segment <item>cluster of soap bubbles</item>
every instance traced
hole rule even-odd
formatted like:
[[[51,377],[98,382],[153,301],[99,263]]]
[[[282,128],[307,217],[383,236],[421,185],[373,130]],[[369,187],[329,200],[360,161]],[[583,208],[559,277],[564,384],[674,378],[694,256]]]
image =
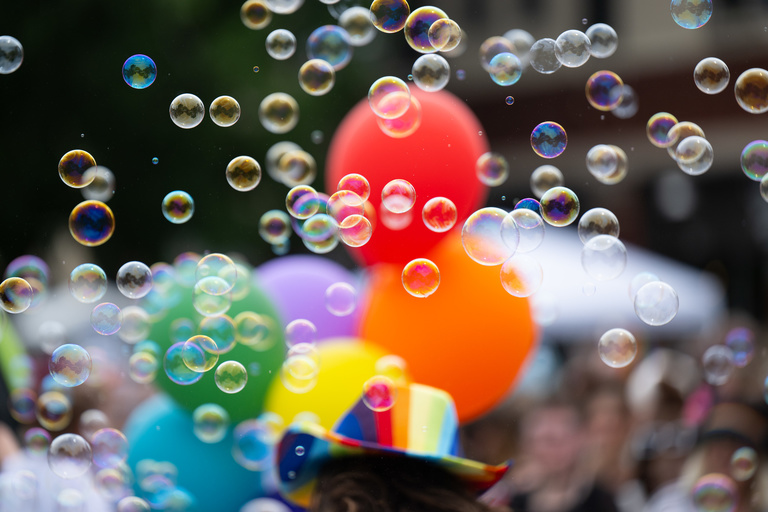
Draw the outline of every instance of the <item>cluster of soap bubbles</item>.
[[[705,137],[704,131],[697,124],[687,121],[679,122],[674,115],[664,112],[660,112],[650,117],[646,126],[647,136],[652,144],[661,148],[666,148],[670,157],[677,162],[679,168],[687,174],[695,176],[700,175],[709,170],[713,162],[714,156],[712,147]]]
[[[169,108],[170,117],[174,124],[180,128],[189,129],[196,127],[202,122],[205,116],[205,107],[201,99],[196,95],[189,93],[183,93],[174,98]],[[229,96],[219,96],[211,102],[209,109],[209,114],[213,122],[218,126],[227,127],[234,125],[239,120],[241,113],[241,109],[239,103],[233,98]]]

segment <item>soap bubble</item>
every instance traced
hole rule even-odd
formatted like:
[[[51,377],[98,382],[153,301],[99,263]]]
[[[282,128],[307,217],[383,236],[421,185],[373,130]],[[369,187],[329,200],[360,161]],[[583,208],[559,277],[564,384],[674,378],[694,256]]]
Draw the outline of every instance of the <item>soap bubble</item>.
[[[505,38],[497,36],[493,36],[485,40],[481,45],[479,51],[480,64],[486,72],[491,72],[491,61],[498,55],[504,53],[513,53],[514,49],[510,41]]]
[[[57,383],[66,387],[73,387],[81,385],[87,380],[90,375],[92,364],[91,355],[82,347],[75,344],[65,344],[54,350],[49,361],[48,366],[50,374]]]
[[[604,184],[611,185],[621,182],[626,177],[628,170],[628,163],[626,153],[617,146],[611,145],[600,144],[591,148],[587,154],[586,165],[589,172],[600,182]]]
[[[752,359],[754,355],[754,333],[749,329],[741,327],[732,329],[726,334],[725,341],[725,345],[733,351],[735,365],[740,368],[745,367]]]
[[[226,435],[230,420],[229,415],[225,409],[217,404],[209,403],[198,406],[193,412],[193,432],[198,439],[205,443],[211,444],[220,442]]]
[[[292,231],[289,216],[284,212],[280,210],[271,210],[264,213],[259,220],[259,233],[264,241],[273,245],[286,242],[289,238]]]
[[[587,81],[585,88],[586,97],[590,105],[594,108],[601,111],[610,111],[618,107],[622,99],[623,85],[623,81],[617,74],[610,71],[599,71],[592,74]]]
[[[530,33],[521,29],[513,29],[504,33],[503,37],[511,43],[512,47],[511,53],[515,54],[520,60],[523,69],[529,65],[530,61],[529,53],[532,46],[536,41]]]
[[[69,426],[73,413],[71,401],[62,393],[58,391],[48,391],[41,394],[38,399],[36,405],[35,416],[42,427],[50,431],[59,431]]]
[[[589,276],[599,281],[612,280],[622,274],[626,266],[627,253],[624,244],[615,236],[603,234],[597,234],[584,243],[581,254],[582,267]]]
[[[710,57],[701,60],[696,66],[694,70],[694,82],[698,89],[707,94],[716,94],[722,92],[728,85],[730,78],[730,73],[726,64],[721,59]]]
[[[741,163],[741,167],[746,176],[753,181],[761,181],[768,173],[768,141],[764,140],[754,140],[746,145],[742,151],[740,159]]]
[[[237,361],[230,360],[222,363],[218,366],[214,374],[214,379],[217,387],[222,391],[228,394],[232,394],[240,392],[247,384],[248,376],[247,372],[244,366]]]
[[[20,42],[15,37],[5,35],[0,37],[0,74],[9,74],[14,72],[21,66],[23,59],[23,48]]]
[[[357,293],[352,285],[344,282],[339,282],[331,284],[326,290],[325,297],[326,308],[332,315],[340,317],[348,316],[355,310],[357,298]]]
[[[433,23],[440,19],[447,19],[448,17],[444,11],[434,6],[425,6],[418,8],[410,13],[406,21],[404,28],[405,39],[409,46],[418,52],[423,53],[431,53],[439,51],[431,45],[428,34],[429,30]]]
[[[532,132],[530,137],[531,145],[535,153],[541,157],[549,159],[554,158],[562,154],[566,147],[567,143],[567,135],[563,127],[558,123],[547,121],[537,125]]]
[[[366,381],[363,385],[362,399],[365,405],[370,409],[376,412],[381,412],[389,410],[394,406],[397,399],[397,388],[392,380],[386,376],[376,375]]]
[[[29,308],[33,300],[33,289],[25,279],[17,277],[10,277],[0,283],[0,308],[6,312],[15,314],[24,312]]]
[[[152,289],[152,274],[150,269],[146,264],[136,261],[132,261],[121,266],[117,273],[116,280],[116,284],[119,291],[125,296],[129,298],[136,299],[146,296]]]
[[[500,154],[492,152],[488,152],[481,155],[476,162],[476,174],[481,183],[488,186],[498,186],[502,184],[507,180],[509,173],[509,165],[506,159]]]
[[[671,0],[670,7],[673,20],[680,26],[687,29],[698,29],[708,22],[712,14],[713,7],[712,0]]]
[[[96,162],[92,155],[86,151],[82,150],[71,150],[61,157],[58,166],[59,176],[65,184],[73,188],[81,188],[85,187],[91,183],[96,176],[93,174],[86,174],[86,171],[96,166]]]
[[[675,156],[679,168],[687,174],[695,176],[702,174],[710,168],[713,162],[713,150],[711,145],[707,140],[702,137],[696,136],[689,136],[682,140],[676,147]]]
[[[631,86],[624,84],[621,89],[621,98],[618,106],[611,111],[614,116],[620,119],[628,119],[634,116],[639,109],[639,103],[637,95],[635,91]]]
[[[223,127],[228,127],[233,125],[239,120],[241,113],[241,109],[239,103],[233,98],[229,96],[219,96],[213,100],[209,108],[209,114],[213,122],[217,125]]]
[[[422,112],[421,105],[415,96],[411,95],[408,101],[410,104],[405,113],[398,117],[393,119],[388,119],[377,117],[377,124],[384,134],[393,138],[404,138],[409,136],[415,132],[420,126]],[[389,111],[399,107],[406,99],[406,94],[399,92],[386,96],[380,105],[384,111]],[[392,109],[389,105],[393,105]]]
[[[458,216],[457,210],[455,205],[450,199],[443,197],[434,197],[426,202],[422,210],[422,219],[429,230],[439,233],[450,230],[456,223]]]
[[[118,501],[117,506],[117,512],[151,512],[151,508],[148,502],[141,498],[134,496],[126,496]]]
[[[281,134],[289,132],[297,125],[299,118],[299,106],[295,99],[286,93],[278,92],[267,96],[261,101],[258,113],[259,119],[262,125],[267,131],[277,134]]]
[[[197,264],[195,274],[195,278],[201,289],[205,293],[212,295],[222,295],[231,291],[235,285],[237,280],[237,268],[234,262],[227,255],[219,253],[211,253],[201,258]]]
[[[440,273],[436,264],[430,260],[423,258],[417,258],[406,264],[402,271],[401,280],[404,288],[407,293],[415,297],[420,298],[428,297],[437,291],[440,281]]]
[[[185,343],[181,342],[172,345],[166,352],[163,359],[163,367],[166,374],[173,383],[184,386],[193,384],[201,379],[205,375],[201,372],[196,372],[190,369],[185,363],[182,353]]]
[[[272,18],[272,13],[264,0],[246,0],[241,7],[240,14],[241,20],[246,27],[253,30],[258,30],[267,26],[270,22]]]
[[[370,194],[370,185],[368,181],[364,176],[354,173],[345,175],[341,178],[337,186],[337,191],[348,190],[355,193],[360,197],[362,201],[366,201]]]
[[[536,168],[531,175],[530,182],[531,189],[535,196],[540,198],[545,192],[551,188],[564,185],[564,177],[561,171],[555,166],[546,164]]]
[[[518,297],[528,297],[538,291],[543,280],[543,271],[539,262],[526,254],[516,254],[502,264],[500,272],[500,278],[502,286],[509,294]]]
[[[512,248],[516,247],[516,253],[525,253],[533,251],[540,246],[544,238],[545,230],[545,223],[539,214],[531,209],[524,208],[515,209],[506,216],[502,223],[501,230],[502,239]],[[511,243],[507,242],[510,235],[512,239]],[[517,238],[517,245],[514,244],[514,238]],[[517,230],[513,229],[511,224],[514,224]],[[515,230],[518,236],[514,235]]]
[[[227,315],[217,315],[203,318],[200,322],[198,328],[198,334],[209,337],[214,341],[216,346],[215,351],[218,354],[223,354],[232,350],[236,343],[236,326],[233,320]]]
[[[343,28],[333,25],[325,25],[314,30],[307,39],[306,52],[309,59],[319,58],[326,61],[332,65],[335,71],[339,71],[348,65],[352,57],[352,48],[349,35]]]
[[[95,200],[107,202],[114,196],[116,184],[115,176],[108,168],[101,166],[96,166],[88,169],[83,177],[85,182],[91,182],[85,187],[80,189],[84,199],[89,200]]]
[[[596,236],[601,235],[609,235],[618,238],[619,234],[619,222],[616,216],[611,211],[604,208],[593,208],[584,213],[578,223],[578,233],[579,237],[584,244]]]
[[[648,121],[646,131],[649,140],[654,146],[662,148],[667,148],[676,141],[669,138],[669,132],[678,122],[677,118],[671,114],[664,112],[659,112],[651,117]]]
[[[675,290],[668,284],[661,281],[653,281],[645,284],[638,289],[636,294],[633,299],[635,312],[638,318],[648,325],[657,326],[664,325],[670,322],[677,314],[679,307],[679,299]]]
[[[146,384],[154,381],[159,367],[158,357],[152,353],[143,351],[132,354],[129,360],[129,375],[132,380],[139,384]]]
[[[76,478],[85,474],[91,466],[92,458],[92,452],[91,447],[87,441],[79,435],[68,433],[57,436],[52,442],[48,452],[48,464],[53,473],[62,478],[71,479]]]
[[[725,475],[717,473],[710,473],[699,478],[694,485],[692,492],[692,499],[694,507],[697,512],[734,512],[738,504],[738,491],[735,484],[732,479]]]
[[[676,153],[678,145],[687,138],[691,136],[698,136],[704,138],[706,137],[702,129],[696,124],[691,122],[683,121],[676,124],[669,130],[668,137],[670,141],[670,145],[667,147],[667,151],[671,158],[676,159]]]
[[[301,146],[289,141],[283,141],[277,143],[270,147],[265,156],[265,166],[268,173],[275,181],[282,183],[283,176],[280,173],[279,162],[282,157],[289,152],[294,151],[301,150]]]
[[[758,466],[758,459],[757,454],[753,448],[745,446],[735,450],[731,458],[731,476],[738,481],[748,481],[755,473]]]
[[[321,96],[328,93],[333,87],[335,83],[335,72],[331,64],[321,59],[310,59],[301,66],[298,77],[299,84],[304,91],[313,96]]]
[[[379,117],[386,119],[394,119],[404,114],[410,105],[410,91],[406,83],[402,80],[393,76],[386,76],[376,80],[369,89],[368,96],[369,104],[374,113]]]
[[[262,174],[261,167],[255,159],[249,156],[238,156],[231,160],[228,164],[225,172],[226,180],[233,189],[243,192],[252,190],[260,183]]]
[[[300,150],[289,151],[282,155],[279,161],[277,171],[281,182],[290,187],[300,185],[306,185],[313,182],[317,174],[317,165],[315,159],[306,151],[299,149]]]
[[[387,183],[382,190],[382,206],[391,212],[396,213],[404,213],[410,210],[414,206],[416,199],[416,191],[411,183],[403,179],[396,179]]]
[[[35,421],[36,417],[36,411],[38,396],[33,390],[26,388],[18,388],[10,392],[8,407],[12,417],[22,424],[29,424]]]
[[[448,52],[458,47],[461,42],[462,32],[460,27],[455,21],[446,18],[437,20],[429,27],[428,34],[429,41],[433,48],[443,52]]]
[[[522,64],[517,56],[508,52],[502,52],[493,57],[490,63],[490,69],[489,73],[493,81],[497,84],[503,86],[507,86],[515,84],[519,79],[522,73]]]
[[[598,345],[598,353],[602,361],[611,368],[622,368],[631,364],[635,357],[638,349],[636,340],[633,334],[626,330],[621,328],[614,328],[603,334],[599,340]]]
[[[94,432],[90,440],[93,457],[93,463],[101,468],[118,468],[126,461],[128,454],[128,441],[124,434],[118,430],[113,428],[103,428]]]
[[[374,0],[370,7],[371,18],[375,27],[382,32],[387,33],[395,33],[402,29],[405,25],[410,13],[410,8],[406,0]]]
[[[705,379],[708,383],[715,386],[719,386],[724,384],[728,381],[735,370],[734,353],[727,345],[711,345],[704,353],[702,357],[702,363]]]
[[[189,370],[198,373],[203,373],[213,368],[219,360],[219,349],[216,343],[211,337],[204,335],[196,335],[191,337],[182,345],[181,354],[182,361]]]
[[[505,103],[508,105],[510,105],[514,104],[514,97],[511,96],[507,96],[505,99]]]
[[[555,43],[555,51],[556,57],[564,66],[572,68],[578,67],[586,63],[590,57],[591,43],[589,38],[585,33],[578,30],[568,30],[559,35]]]
[[[169,222],[176,224],[181,224],[190,220],[194,213],[194,201],[190,194],[181,190],[176,190],[168,193],[163,199],[161,207],[163,215]]]
[[[107,289],[107,278],[106,274],[98,265],[88,263],[77,266],[70,274],[69,281],[69,289],[72,296],[81,303],[92,303],[97,301],[103,297]]]
[[[351,247],[359,247],[367,243],[371,238],[373,230],[371,222],[367,218],[362,215],[353,214],[343,219],[339,226],[338,235],[341,241],[345,244]]]
[[[272,466],[273,445],[277,442],[273,438],[270,427],[258,419],[254,420],[252,419],[243,421],[236,426],[233,433],[234,439],[234,444],[232,450],[232,454],[235,460],[238,464],[251,471],[258,471],[273,467]]]
[[[304,0],[266,0],[267,4],[272,11],[279,14],[291,14],[297,11],[303,4]]]
[[[202,100],[193,94],[186,93],[178,96],[172,101],[169,110],[170,117],[174,124],[180,128],[189,129],[196,127],[203,121],[205,110]]]
[[[545,38],[537,41],[532,45],[529,54],[530,64],[533,69],[542,74],[551,74],[558,70],[562,64],[558,59],[556,55],[556,41],[550,38]]]
[[[412,67],[412,74],[414,83],[422,90],[429,92],[437,91],[442,89],[447,85],[450,78],[450,67],[445,58],[439,55],[430,54],[420,56],[414,63]]]
[[[285,29],[278,29],[271,32],[267,37],[265,43],[267,53],[273,58],[277,60],[285,60],[289,58],[295,53],[297,46],[297,40],[293,33]]]
[[[561,227],[569,225],[576,220],[580,207],[579,199],[571,189],[564,187],[554,187],[546,192],[541,198],[541,216],[547,223],[554,226]]]
[[[317,337],[317,328],[312,321],[305,319],[295,319],[288,323],[285,329],[285,341],[287,346],[290,347],[300,343],[305,343],[314,344]]]
[[[735,83],[735,95],[737,102],[741,108],[747,112],[755,114],[760,114],[768,111],[768,71],[760,68],[752,68],[743,72],[737,79]]]
[[[370,10],[361,6],[354,6],[344,10],[339,19],[339,25],[349,34],[349,41],[352,46],[365,46],[373,40],[376,34],[376,29],[373,23]]]
[[[492,207],[486,207],[476,211],[466,220],[462,230],[462,244],[468,256],[473,260],[481,265],[490,266],[500,265],[514,253],[515,248],[510,248],[501,237],[501,226],[507,214],[504,210]]]
[[[587,29],[586,34],[591,43],[590,50],[591,55],[596,58],[606,58],[614,54],[618,45],[618,36],[614,29],[609,25],[602,23],[598,23],[591,26]]]
[[[316,214],[320,208],[320,198],[316,190],[312,187],[308,185],[297,185],[290,190],[286,197],[286,207],[289,214],[294,218],[302,220],[307,219]]]
[[[124,63],[122,67],[122,74],[125,81],[129,86],[135,89],[145,89],[154,83],[157,75],[157,68],[155,63],[151,58],[146,55],[141,54],[137,54],[128,58]]]
[[[319,356],[317,350],[312,344],[301,343],[291,347],[285,360],[281,368],[280,375],[281,381],[284,387],[292,393],[301,394],[311,391],[317,383],[320,366]]]
[[[118,334],[121,340],[125,341],[126,343],[133,344],[146,339],[150,330],[150,320],[149,316],[145,310],[137,306],[129,306],[122,309],[123,317],[123,322]]]

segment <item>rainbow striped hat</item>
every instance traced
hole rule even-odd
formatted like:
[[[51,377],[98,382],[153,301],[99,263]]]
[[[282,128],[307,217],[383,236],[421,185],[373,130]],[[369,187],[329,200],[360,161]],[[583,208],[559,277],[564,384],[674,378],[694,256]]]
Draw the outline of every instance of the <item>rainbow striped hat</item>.
[[[339,457],[371,454],[410,457],[432,462],[460,479],[469,489],[480,493],[495,484],[509,468],[509,463],[495,466],[460,458],[458,420],[452,397],[444,391],[424,385],[411,384],[398,389],[397,400],[392,408],[378,412],[371,409],[361,399],[345,414],[330,432],[316,423],[296,423],[287,428],[278,446],[276,464],[278,487],[285,498],[304,507],[308,507],[319,469],[326,460]]]

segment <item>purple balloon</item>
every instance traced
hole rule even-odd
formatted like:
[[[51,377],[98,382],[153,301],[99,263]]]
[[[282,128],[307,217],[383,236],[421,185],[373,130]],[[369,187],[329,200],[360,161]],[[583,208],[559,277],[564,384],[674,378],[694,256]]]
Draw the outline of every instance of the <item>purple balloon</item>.
[[[358,332],[360,310],[359,301],[361,294],[358,281],[354,275],[339,264],[319,256],[301,255],[279,257],[259,266],[254,274],[256,283],[272,300],[281,317],[284,327],[293,320],[304,319],[311,321],[317,329],[316,340],[346,336],[355,336]],[[358,304],[348,316],[336,316],[329,311],[326,305],[326,289],[336,282],[345,282],[350,284],[357,290]]]

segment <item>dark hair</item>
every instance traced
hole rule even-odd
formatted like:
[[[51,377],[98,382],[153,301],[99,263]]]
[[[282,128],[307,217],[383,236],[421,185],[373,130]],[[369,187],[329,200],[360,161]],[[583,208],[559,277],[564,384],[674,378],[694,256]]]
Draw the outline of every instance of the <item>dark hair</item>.
[[[309,509],[312,512],[491,512],[490,508],[478,502],[473,494],[455,477],[438,466],[424,460],[383,455],[385,456],[344,457],[332,460],[322,467],[318,475],[318,480]]]

